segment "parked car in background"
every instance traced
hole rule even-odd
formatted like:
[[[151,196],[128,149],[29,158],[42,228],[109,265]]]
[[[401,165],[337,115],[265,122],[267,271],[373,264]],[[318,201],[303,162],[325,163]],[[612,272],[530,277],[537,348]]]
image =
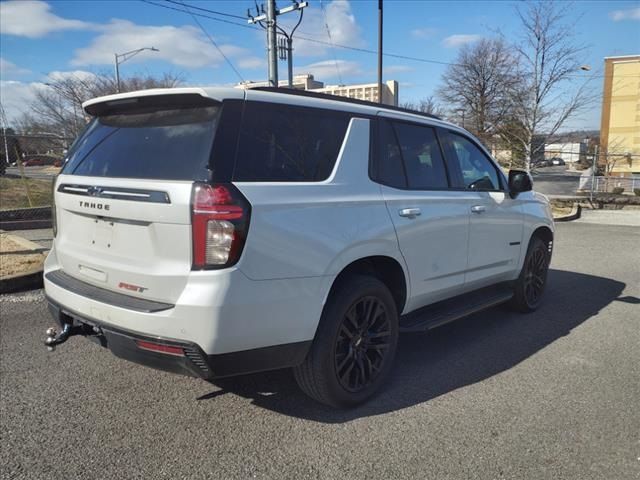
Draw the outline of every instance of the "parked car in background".
[[[552,157],[550,161],[550,166],[563,166],[565,165],[565,161],[562,158],[558,157]]]
[[[547,159],[542,159],[533,162],[532,167],[537,168],[543,168],[551,166],[551,161]]]
[[[54,242],[44,266],[46,300],[58,326],[47,331],[46,345],[52,348],[73,335],[85,335],[118,356],[142,364],[207,379],[291,367],[302,390],[321,403],[345,408],[364,402],[380,388],[391,372],[400,332],[423,332],[484,308],[507,302],[515,309],[527,313],[540,307],[552,251],[554,225],[547,197],[533,192],[530,174],[512,170],[507,177],[479,141],[466,130],[432,116],[373,103],[285,89],[177,88],[125,93],[90,100],[82,106],[93,120],[72,149],[54,187]]]
[[[27,167],[36,166],[40,166],[44,165],[44,161],[40,158],[35,157],[31,157],[22,161],[22,165]]]
[[[56,166],[57,162],[61,166],[61,160],[55,157],[45,156],[30,156],[22,161],[23,166],[48,166],[46,165]]]

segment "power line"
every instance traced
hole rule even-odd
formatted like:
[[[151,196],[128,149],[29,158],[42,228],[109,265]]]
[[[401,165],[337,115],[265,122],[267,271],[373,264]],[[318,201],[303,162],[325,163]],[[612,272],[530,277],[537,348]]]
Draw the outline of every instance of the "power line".
[[[238,15],[222,12],[217,11],[197,6],[193,5],[189,5],[188,4],[189,8],[210,13],[222,16],[234,18],[239,19],[244,21],[245,17]],[[174,4],[186,6],[184,3],[176,0],[163,0],[166,2]]]
[[[257,31],[261,29],[244,24],[199,13],[187,12],[185,10],[162,4],[149,0],[140,0],[140,1],[154,6],[173,10],[185,13],[189,13],[193,16],[210,19],[211,20]],[[336,48],[377,55],[377,51],[368,49],[334,43],[307,36],[302,36],[298,35],[299,39]],[[464,66],[463,64],[441,61],[385,52],[383,55],[385,57],[431,64],[435,64],[449,66]],[[586,79],[603,78],[614,75],[567,75],[567,77]],[[640,75],[626,75],[623,77],[633,77],[640,78]],[[277,35],[282,35],[279,31]]]
[[[324,22],[326,29],[334,61],[335,66],[337,71],[339,82],[342,86],[343,81],[340,70],[331,35],[330,29],[327,18],[325,9],[322,0],[320,0],[320,7],[323,14]]]
[[[310,42],[364,53],[375,54],[377,55],[377,51],[334,43],[306,36],[298,36],[299,39],[305,40]],[[444,65],[461,65],[455,63],[433,60],[390,53],[384,53],[384,56],[393,58],[410,60],[425,63],[430,63]],[[192,16],[197,16],[202,18],[206,18],[211,20],[257,31],[261,29],[257,27],[253,27],[249,25],[240,23],[203,14],[190,12]],[[142,2],[155,6],[185,13],[185,10],[162,4],[149,0],[139,0]],[[282,35],[279,31],[278,35]]]
[[[195,15],[191,12],[186,4],[182,3],[185,9],[184,11],[190,14],[195,22],[207,37],[227,63],[239,78],[240,78],[241,82],[245,81],[241,74],[235,67],[228,57],[224,53],[214,40],[204,28],[200,22]]]

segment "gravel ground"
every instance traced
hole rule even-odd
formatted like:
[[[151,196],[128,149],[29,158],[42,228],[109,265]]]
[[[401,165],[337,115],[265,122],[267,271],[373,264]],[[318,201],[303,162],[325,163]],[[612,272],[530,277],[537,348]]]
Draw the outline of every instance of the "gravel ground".
[[[640,262],[637,227],[570,223],[559,225],[549,287],[543,308],[531,315],[518,315],[498,307],[443,327],[427,335],[403,336],[392,381],[380,395],[363,407],[349,411],[333,411],[316,404],[300,393],[287,370],[211,383],[155,371],[120,360],[85,339],[74,338],[51,354],[43,347],[44,331],[51,324],[40,292],[0,297],[0,477],[9,479],[114,479],[129,478],[178,479],[289,478],[580,479],[631,479],[640,477]]]

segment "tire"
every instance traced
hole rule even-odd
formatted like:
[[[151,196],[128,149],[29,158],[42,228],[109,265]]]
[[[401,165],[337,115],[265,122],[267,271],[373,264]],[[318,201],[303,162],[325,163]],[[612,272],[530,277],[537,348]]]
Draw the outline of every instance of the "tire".
[[[540,306],[546,284],[550,257],[547,244],[540,237],[534,237],[530,240],[527,252],[521,272],[514,286],[514,295],[509,304],[511,308],[524,313],[533,312]]]
[[[369,399],[383,384],[391,371],[398,341],[398,314],[396,305],[388,288],[376,278],[362,275],[352,275],[339,282],[325,306],[313,344],[304,362],[294,369],[294,377],[302,390],[317,401],[334,407],[343,408],[355,406]]]

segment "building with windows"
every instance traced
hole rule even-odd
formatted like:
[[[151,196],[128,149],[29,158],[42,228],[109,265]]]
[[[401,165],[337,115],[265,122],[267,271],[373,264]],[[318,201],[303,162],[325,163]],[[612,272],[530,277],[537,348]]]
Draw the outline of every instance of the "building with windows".
[[[324,87],[324,83],[319,81],[315,80],[313,75],[309,74],[305,74],[301,75],[294,75],[293,80],[293,88],[301,90],[312,90]],[[251,88],[266,87],[270,86],[269,81],[261,81],[257,82],[251,81],[247,81],[236,84],[235,88],[249,89]],[[278,80],[279,87],[288,87],[288,80]]]
[[[321,88],[315,88],[310,90],[316,92],[374,102],[379,103],[378,83],[370,83],[368,84],[342,85],[325,86]],[[398,95],[399,93],[398,82],[393,80],[382,83],[382,103],[387,105],[398,106]]]
[[[345,85],[331,85],[325,86],[323,82],[315,80],[314,76],[310,74],[304,74],[293,76],[293,88],[332,95],[357,99],[378,103],[379,99],[378,84],[376,83]],[[393,80],[382,83],[382,103],[393,106],[398,106],[399,91],[398,82]],[[244,89],[270,86],[268,81],[264,81],[254,82],[248,81],[237,84],[235,87]],[[278,82],[280,87],[287,87],[288,83],[286,79]]]
[[[601,124],[600,163],[604,164],[609,163],[610,174],[625,176],[633,174],[640,174],[640,55],[605,57],[603,98]]]
[[[587,142],[572,142],[568,141],[566,142],[560,142],[545,144],[544,147],[544,155],[545,159],[560,158],[567,164],[574,164],[584,160],[587,154]]]

